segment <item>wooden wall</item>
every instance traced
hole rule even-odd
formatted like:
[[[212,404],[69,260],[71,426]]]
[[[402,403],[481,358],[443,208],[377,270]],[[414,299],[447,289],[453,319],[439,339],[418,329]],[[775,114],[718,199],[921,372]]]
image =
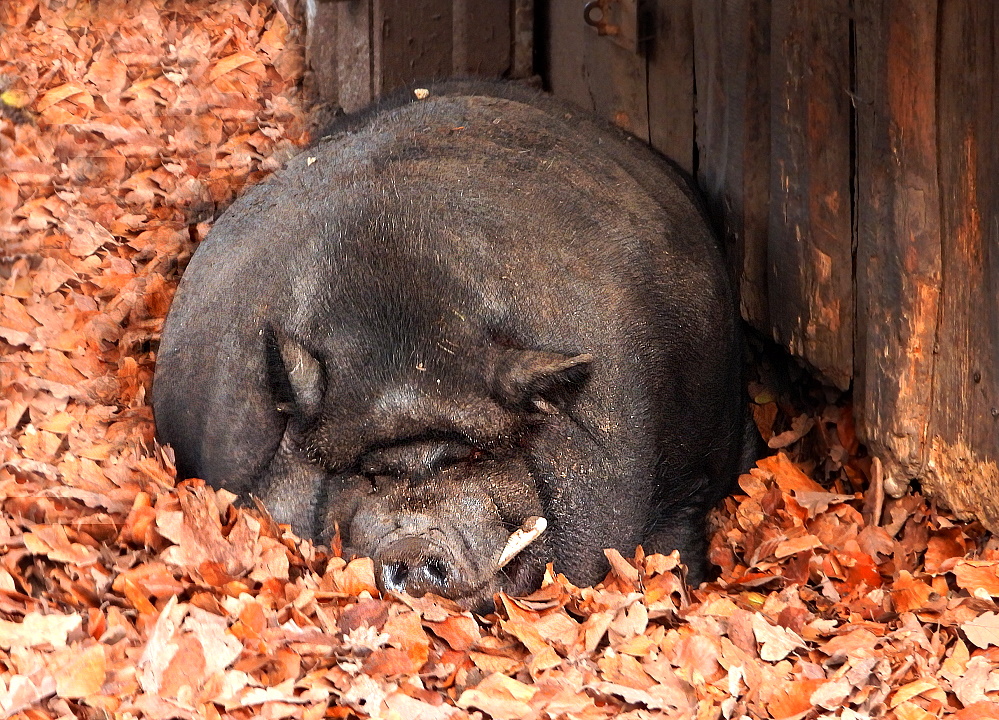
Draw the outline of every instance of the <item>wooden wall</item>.
[[[547,77],[553,92],[593,110],[654,145],[694,175],[723,231],[745,318],[815,368],[830,384],[854,390],[858,426],[870,449],[882,459],[887,490],[897,494],[915,477],[959,512],[980,517],[999,531],[999,168],[999,56],[999,3],[977,0],[649,0],[638,53],[608,41],[582,20],[582,2],[549,0],[540,5],[547,28]]]
[[[305,16],[306,36],[307,89],[317,102],[349,112],[363,107],[384,94],[414,82],[458,76],[525,78],[533,73],[533,0],[301,0],[300,14]]]

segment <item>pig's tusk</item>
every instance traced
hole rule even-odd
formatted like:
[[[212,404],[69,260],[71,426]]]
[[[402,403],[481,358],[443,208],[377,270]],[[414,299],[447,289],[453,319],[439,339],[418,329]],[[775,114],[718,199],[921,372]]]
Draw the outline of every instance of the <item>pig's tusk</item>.
[[[533,516],[526,519],[520,528],[516,530],[511,534],[505,547],[498,560],[498,568],[502,568],[543,533],[547,527],[547,521],[544,517]]]

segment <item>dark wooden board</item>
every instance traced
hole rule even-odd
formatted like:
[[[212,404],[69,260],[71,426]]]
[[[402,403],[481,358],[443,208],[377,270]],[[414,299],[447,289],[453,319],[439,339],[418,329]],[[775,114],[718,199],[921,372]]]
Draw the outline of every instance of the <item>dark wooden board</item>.
[[[414,82],[438,80],[450,77],[527,77],[532,73],[533,31],[533,0],[428,0],[418,3],[402,0],[352,0],[348,2],[311,0],[302,4],[306,27],[306,90],[316,102],[350,112],[360,109],[387,93]]]
[[[492,0],[453,0],[453,34],[452,73],[459,76],[501,77],[508,73],[511,67],[512,33],[513,28],[510,3]]]
[[[929,422],[941,277],[940,204],[938,181],[936,108],[937,4],[934,0],[856,0],[857,68],[857,247],[856,270],[858,309],[856,401],[860,434],[885,464],[889,490],[898,491],[908,478],[920,476],[925,466],[924,444]]]
[[[773,337],[811,364],[829,381],[843,389],[849,388],[853,373],[853,274],[851,198],[850,29],[850,0],[773,0],[771,23],[771,162],[768,261],[768,293]]]
[[[652,3],[649,18],[651,35],[644,49],[647,55],[647,78],[649,139],[653,147],[671,159],[687,173],[694,174],[694,48],[692,0],[674,0],[667,3]]]
[[[999,527],[999,352],[999,154],[996,137],[999,126],[999,57],[995,43],[999,37],[999,11],[994,3],[974,0],[950,0],[940,7],[939,170],[942,232],[941,285],[927,470],[928,480],[953,509],[980,517],[993,527]]]
[[[713,216],[722,230],[734,279],[739,290],[742,316],[763,332],[770,332],[767,284],[767,241],[770,188],[770,0],[693,0],[692,12],[696,82],[696,176]]]
[[[418,80],[448,78],[452,71],[452,0],[423,0],[417,4],[410,0],[373,0],[372,38],[373,56],[373,83],[375,95],[379,96]]]
[[[350,112],[360,109],[371,103],[375,97],[372,60],[372,0],[354,0],[350,2],[333,3],[336,9],[336,45],[337,63],[333,69],[337,80],[339,105],[346,111]]]
[[[595,29],[586,25],[583,18],[584,3],[573,0],[551,0],[547,5],[549,33],[548,42],[550,76],[549,80],[553,93],[587,110],[593,111],[605,119],[647,142],[649,138],[647,75],[645,55],[638,52],[631,52],[597,33]]]
[[[330,70],[338,67],[337,44],[337,4],[313,2],[303,3],[301,10],[306,13],[305,63],[306,69],[303,85],[307,95],[315,103],[337,103],[339,90],[336,74]]]

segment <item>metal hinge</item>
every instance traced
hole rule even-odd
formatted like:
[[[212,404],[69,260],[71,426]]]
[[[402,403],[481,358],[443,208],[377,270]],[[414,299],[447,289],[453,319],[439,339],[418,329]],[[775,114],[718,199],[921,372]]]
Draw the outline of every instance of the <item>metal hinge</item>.
[[[598,35],[606,37],[630,52],[639,52],[644,41],[649,38],[643,36],[643,23],[640,15],[639,0],[592,0],[584,5],[583,16],[586,23],[597,30]]]

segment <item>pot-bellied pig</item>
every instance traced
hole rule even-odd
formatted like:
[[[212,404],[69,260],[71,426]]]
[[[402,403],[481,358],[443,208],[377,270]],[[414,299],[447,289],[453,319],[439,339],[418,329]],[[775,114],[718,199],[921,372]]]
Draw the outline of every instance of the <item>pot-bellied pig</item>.
[[[538,92],[502,84],[448,83],[341,120],[339,126],[228,208],[192,257],[166,321],[155,372],[154,407],[159,439],[174,447],[179,474],[262,499],[274,517],[302,535],[324,541],[338,528],[347,551],[372,556],[383,589],[444,595],[470,607],[487,608],[494,592],[524,593],[539,584],[547,562],[578,585],[599,580],[607,567],[603,549],[680,552],[694,582],[706,577],[706,513],[730,488],[742,451],[746,417],[737,313],[718,244],[684,180],[648,147]],[[499,558],[514,530],[547,529],[512,560]]]

